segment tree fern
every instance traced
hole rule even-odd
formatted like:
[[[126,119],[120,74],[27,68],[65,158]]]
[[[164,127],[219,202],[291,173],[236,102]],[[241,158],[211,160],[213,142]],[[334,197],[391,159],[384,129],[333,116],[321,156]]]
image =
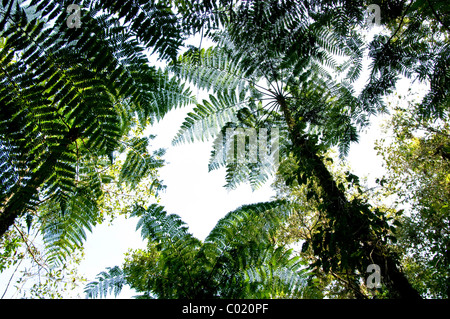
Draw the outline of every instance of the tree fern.
[[[43,239],[46,246],[47,262],[49,265],[63,263],[65,258],[77,249],[81,248],[86,238],[86,232],[91,230],[100,221],[99,218],[97,203],[88,189],[79,189],[69,198],[60,198],[56,197],[52,200],[47,202],[40,210],[44,212],[40,217],[41,228],[44,235]]]
[[[49,252],[49,260],[59,262],[85,240],[85,231],[90,231],[99,219],[98,204],[103,194],[103,185],[113,180],[103,173],[121,152],[127,152],[126,159],[120,173],[120,182],[132,187],[160,167],[162,152],[150,153],[147,139],[128,137],[133,131],[141,132],[146,125],[161,118],[174,107],[194,102],[189,90],[163,71],[150,66],[142,43],[155,50],[161,58],[173,59],[183,38],[175,14],[165,4],[152,2],[139,7],[139,3],[130,1],[119,7],[120,2],[102,1],[88,1],[82,4],[82,28],[70,29],[66,24],[66,1],[4,1],[1,8],[0,87],[1,122],[0,135],[1,180],[0,209],[0,234],[4,233],[18,216],[28,213],[40,217],[44,241]],[[135,15],[141,17],[138,22],[132,23]],[[152,21],[151,31],[145,27]]]
[[[315,181],[319,183],[324,202],[320,209],[325,215],[323,223],[329,226],[318,226],[313,241],[314,251],[321,259],[312,266],[321,266],[325,271],[350,268],[360,274],[364,272],[363,266],[369,253],[359,254],[358,243],[362,242],[379,256],[378,263],[390,266],[385,269],[387,284],[399,295],[411,298],[419,298],[418,293],[409,284],[399,269],[394,255],[382,241],[388,228],[383,227],[383,218],[367,204],[349,201],[344,191],[338,187],[323,161],[322,154],[331,147],[337,146],[343,158],[348,152],[350,143],[357,141],[360,127],[367,125],[369,116],[387,110],[381,98],[391,92],[401,75],[410,76],[414,69],[414,63],[422,60],[408,56],[415,50],[408,50],[405,55],[395,43],[397,33],[402,30],[404,18],[413,2],[405,8],[399,4],[400,12],[392,12],[387,21],[392,21],[401,16],[400,24],[390,37],[382,36],[375,37],[369,48],[373,61],[369,83],[358,97],[346,81],[354,82],[361,68],[363,41],[353,28],[362,26],[364,2],[336,1],[318,1],[313,4],[297,1],[253,1],[244,5],[230,6],[229,21],[223,31],[214,33],[213,37],[236,66],[231,70],[240,69],[236,74],[249,83],[248,87],[257,90],[260,95],[254,95],[255,104],[262,104],[267,114],[272,111],[278,112],[279,116],[266,117],[265,123],[281,117],[285,120],[281,127],[288,130],[291,142],[285,155],[295,154],[299,166],[296,175],[299,184]],[[239,180],[252,180],[251,167],[227,162],[227,171]],[[260,128],[264,118],[248,123],[236,115],[237,120],[232,123],[226,123],[226,127]],[[212,83],[209,73],[198,71],[195,75],[206,78],[195,82],[206,88],[205,83]],[[339,65],[332,59],[335,54],[348,54],[350,62]],[[328,69],[339,75],[343,75],[343,82],[331,75]],[[200,63],[190,61],[197,69],[203,68]],[[348,233],[359,234],[357,239],[348,237]],[[219,92],[228,90],[218,83]],[[290,17],[296,22],[296,26],[292,25]],[[352,64],[347,73],[338,74],[345,71]],[[267,83],[266,87],[260,85],[263,81]],[[363,212],[364,218],[356,212]],[[338,245],[337,236],[342,240]]]
[[[255,298],[296,297],[301,296],[306,286],[306,278],[308,274],[291,252],[283,247],[276,247],[272,237],[278,225],[284,222],[294,208],[290,203],[279,201],[243,206],[228,214],[219,221],[203,243],[195,238],[188,232],[186,224],[175,214],[168,215],[161,206],[154,204],[145,209],[141,207],[135,207],[134,216],[140,217],[137,227],[141,229],[142,236],[150,241],[147,251],[136,251],[123,267],[125,282],[140,292],[143,292],[145,297],[154,296],[161,298]],[[87,285],[85,290],[88,297],[100,297],[98,280]],[[108,281],[101,288],[103,292],[108,290]]]
[[[285,99],[298,116],[309,125],[304,128],[319,137],[321,143],[329,147],[338,145],[344,157],[347,153],[351,142],[357,141],[357,127],[367,124],[363,115],[364,106],[353,94],[352,89],[347,85],[337,83],[331,79],[331,75],[319,64],[313,61],[306,65],[310,68],[298,74],[298,78],[291,77],[292,70],[288,68],[284,70],[280,69],[282,62],[275,62],[270,71],[270,65],[254,66],[252,75],[248,74],[246,63],[250,63],[238,53],[231,53],[231,49],[216,49],[208,51],[198,52],[198,60],[193,59],[193,53],[188,53],[187,58],[181,58],[178,65],[174,66],[175,72],[180,78],[189,80],[206,90],[212,86],[217,93],[210,96],[209,101],[205,101],[189,114],[172,143],[176,143],[215,138],[213,150],[209,168],[214,169],[226,164],[227,170],[227,188],[234,188],[241,182],[249,180],[253,188],[259,187],[270,175],[277,166],[263,164],[272,163],[259,160],[255,163],[243,163],[226,161],[226,155],[235,144],[225,140],[222,151],[222,140],[226,135],[226,129],[266,129],[270,131],[274,125],[281,132],[279,144],[285,146],[288,139],[286,132],[286,125],[282,120],[279,105],[281,99]],[[234,81],[215,83],[216,74],[209,71],[211,65],[226,71],[226,77],[234,78]],[[269,83],[266,88],[260,85],[264,79]],[[286,147],[275,150],[285,151]]]

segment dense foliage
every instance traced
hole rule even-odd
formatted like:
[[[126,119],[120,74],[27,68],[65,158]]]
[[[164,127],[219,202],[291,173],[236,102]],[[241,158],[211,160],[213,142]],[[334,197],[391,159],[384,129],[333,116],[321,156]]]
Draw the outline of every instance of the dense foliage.
[[[36,263],[58,268],[82,247],[87,233],[109,213],[113,215],[119,211],[140,217],[143,237],[149,240],[148,250],[130,254],[123,268],[112,267],[86,288],[89,296],[102,296],[111,288],[118,292],[125,282],[148,297],[171,298],[210,297],[319,297],[338,280],[346,289],[340,296],[363,298],[375,296],[393,298],[448,297],[448,137],[450,13],[446,0],[387,1],[283,0],[199,0],[123,1],[93,0],[81,1],[81,28],[68,27],[68,0],[37,1],[2,0],[0,14],[0,204],[1,270],[19,262],[13,252],[22,246]],[[255,189],[276,173],[288,207],[278,201],[257,204],[234,211],[221,220],[203,243],[193,237],[176,215],[168,215],[151,201],[164,186],[159,182],[157,170],[164,165],[163,150],[150,150],[151,136],[143,136],[144,130],[175,108],[195,104],[173,141],[173,145],[200,140],[215,139],[209,169],[227,168],[226,187],[231,189],[247,181]],[[369,124],[372,116],[395,110],[390,126],[394,127],[396,142],[384,151],[388,172],[382,183],[386,193],[396,193],[409,210],[407,215],[378,205],[353,173],[333,173],[329,152],[335,148],[344,162],[351,144],[358,142],[359,134]],[[266,129],[272,139],[279,133],[276,147],[255,163],[225,156],[235,144],[222,141],[230,129],[235,133]],[[391,111],[388,102],[400,79],[424,83],[428,91],[416,102]],[[295,257],[272,231],[287,226],[294,222],[301,237],[288,239],[289,243],[302,243],[302,253]],[[381,267],[382,289],[369,292],[365,284],[367,265],[376,264]],[[367,5],[379,5],[382,28],[372,38],[368,37]],[[184,47],[185,40],[196,34],[215,43],[212,48]],[[29,230],[44,241],[43,260],[36,259]],[[196,101],[190,90],[191,85],[210,94],[204,101]],[[168,66],[164,70],[151,66],[148,56],[155,56]],[[127,202],[110,194],[135,191]],[[368,80],[358,91],[354,86],[366,71]],[[301,217],[301,221],[285,217],[287,207]],[[270,217],[272,213],[285,216],[282,223]],[[309,267],[309,277],[298,267],[303,263]],[[252,222],[259,231],[249,240]],[[264,224],[260,220],[248,211],[264,214]],[[144,181],[154,186],[140,193]]]
[[[449,250],[450,218],[448,205],[449,201],[449,185],[450,181],[449,170],[449,132],[448,121],[439,121],[421,120],[409,113],[411,109],[417,108],[417,104],[413,104],[398,106],[388,126],[392,132],[393,142],[380,141],[378,148],[384,159],[387,173],[381,181],[383,192],[395,195],[399,206],[404,208],[403,214],[397,218],[400,223],[398,237],[398,246],[403,255],[405,271],[413,281],[420,292],[425,296],[435,298],[448,298],[449,294],[450,267]]]

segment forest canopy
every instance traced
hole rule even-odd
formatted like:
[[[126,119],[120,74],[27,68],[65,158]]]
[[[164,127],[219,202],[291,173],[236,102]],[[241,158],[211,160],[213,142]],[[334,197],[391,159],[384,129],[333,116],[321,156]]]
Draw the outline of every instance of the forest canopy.
[[[125,285],[135,290],[140,298],[399,298],[403,299],[448,298],[450,293],[449,138],[450,74],[450,7],[447,0],[338,0],[164,0],[136,1],[93,0],[77,1],[1,0],[0,8],[0,272],[14,271],[11,276],[0,275],[6,293],[17,270],[26,263],[37,272],[23,271],[15,286],[40,278],[23,297],[64,298],[71,288],[81,284],[87,297],[94,298],[119,294]],[[245,183],[255,190],[272,180],[276,196],[270,201],[241,206],[222,217],[203,241],[193,236],[180,216],[165,210],[158,195],[167,188],[158,173],[165,165],[165,150],[152,147],[155,136],[145,133],[170,113],[192,107],[171,143],[174,150],[180,144],[213,141],[208,170],[226,170],[225,188],[232,190]],[[87,284],[76,274],[87,236],[97,225],[120,215],[136,219],[146,249],[130,250],[121,265],[112,265]],[[349,167],[349,150],[377,118],[387,119],[375,147],[385,168],[372,188]],[[406,92],[398,87],[402,81],[411,88]],[[189,44],[192,38],[200,39],[199,46]],[[204,92],[202,100],[195,92]]]

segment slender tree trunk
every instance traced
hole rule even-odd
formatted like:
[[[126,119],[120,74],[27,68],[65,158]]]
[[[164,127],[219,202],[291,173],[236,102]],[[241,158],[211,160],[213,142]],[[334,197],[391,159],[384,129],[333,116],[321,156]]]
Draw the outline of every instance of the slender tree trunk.
[[[296,123],[285,101],[281,100],[279,102],[291,135],[292,142],[297,153],[296,155],[298,159],[305,158],[315,165],[311,165],[312,169],[309,173],[315,177],[324,193],[323,199],[326,203],[326,215],[334,219],[345,218],[345,220],[358,220],[361,216],[352,216],[355,211],[348,208],[352,205],[347,199],[346,195],[338,186],[322,160],[311,147],[309,143],[300,133],[296,128]],[[378,238],[370,238],[369,234],[370,230],[368,224],[362,225],[357,225],[359,229],[351,230],[344,235],[348,236],[352,236],[351,240],[364,240],[365,251],[371,251],[371,258],[375,264],[379,265],[382,270],[382,275],[385,283],[392,295],[399,298],[412,299],[421,299],[420,295],[410,284],[407,279],[401,271],[391,253],[386,247],[380,247]],[[358,238],[358,234],[362,234],[369,236],[370,240]],[[362,273],[366,271],[362,269],[358,270]]]
[[[58,160],[61,154],[66,151],[72,141],[76,140],[78,132],[78,128],[73,128],[68,131],[66,135],[62,140],[59,146],[50,153],[45,161],[41,164],[39,168],[26,183],[26,185],[18,188],[16,192],[14,192],[4,205],[3,210],[0,210],[0,239],[4,234],[14,223],[16,219],[24,214],[29,208],[30,202],[33,198],[33,196],[38,196],[39,189],[53,173]]]
[[[39,170],[34,173],[30,180],[28,180],[26,186],[19,188],[11,197],[7,202],[4,208],[0,213],[0,239],[9,228],[9,227],[13,225],[16,219],[22,215],[27,209],[27,205],[29,204],[33,197],[37,195],[39,187],[49,178],[54,170],[53,169],[57,161],[57,156],[50,155],[48,159],[42,164]]]

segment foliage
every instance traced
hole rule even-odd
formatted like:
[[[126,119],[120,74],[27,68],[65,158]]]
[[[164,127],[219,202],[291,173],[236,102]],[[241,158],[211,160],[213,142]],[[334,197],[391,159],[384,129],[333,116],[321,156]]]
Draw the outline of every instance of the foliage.
[[[277,193],[276,197],[280,200],[288,200],[295,203],[295,210],[286,223],[279,228],[276,237],[279,244],[296,247],[296,254],[310,265],[317,265],[317,261],[322,256],[315,253],[312,239],[316,236],[318,226],[324,223],[323,202],[316,194],[320,192],[320,185],[314,181],[308,184],[301,184],[292,176],[298,168],[295,159],[292,155],[291,157],[283,160],[277,173],[273,186]],[[328,298],[332,299],[351,298],[383,298],[389,293],[385,286],[375,289],[366,288],[367,273],[354,273],[348,269],[336,267],[331,268],[327,271],[320,267],[312,267],[313,274],[310,288],[313,298]],[[340,161],[335,152],[330,151],[325,154],[325,164],[340,188],[344,189],[350,200],[362,202],[370,201],[372,206],[383,213],[391,226],[397,223],[392,217],[397,215],[397,211],[391,207],[385,205],[385,192],[379,193],[367,187],[364,179],[357,179],[349,173],[350,168],[345,161]],[[390,240],[395,240],[393,229],[388,232]],[[337,259],[340,253],[338,251],[334,253]],[[333,234],[338,239],[336,230]],[[349,177],[353,179],[351,183],[348,181]],[[286,180],[292,181],[287,185]]]
[[[448,61],[448,36],[443,5],[438,0],[425,11],[425,2],[399,3],[385,18],[387,35],[376,35],[367,48],[371,60],[368,83],[357,97],[350,83],[358,79],[362,69],[361,61],[365,47],[362,35],[364,31],[364,2],[317,1],[313,3],[296,1],[250,1],[230,7],[225,29],[209,34],[218,44],[218,48],[206,50],[190,50],[171,67],[180,79],[186,80],[203,89],[213,88],[214,96],[189,115],[174,143],[207,138],[230,127],[262,128],[266,125],[277,125],[288,134],[284,141],[283,156],[292,154],[296,157],[298,168],[288,183],[295,179],[301,184],[311,185],[317,183],[318,189],[311,188],[310,194],[323,200],[320,206],[321,217],[315,228],[314,235],[305,245],[313,246],[314,254],[321,257],[313,264],[326,272],[351,271],[356,278],[361,278],[368,264],[375,263],[384,266],[383,277],[392,297],[420,298],[401,270],[398,258],[393,249],[395,227],[383,211],[370,205],[367,199],[351,198],[344,184],[337,183],[324,164],[324,152],[337,145],[343,158],[347,153],[350,143],[358,141],[358,130],[367,125],[369,116],[388,110],[382,98],[391,93],[401,76],[414,80],[426,81],[431,84],[428,94],[422,101],[420,115],[424,117],[442,117],[442,110],[448,103],[447,72],[443,71]],[[260,174],[262,163],[239,165],[224,161],[218,164],[227,166],[227,187],[249,180],[253,186],[263,182],[267,174]],[[344,183],[352,185],[360,192],[358,178],[349,172]],[[336,55],[344,56],[344,64],[336,63]],[[389,4],[382,2],[379,7],[386,11]],[[427,35],[421,40],[416,40],[419,35]]]
[[[366,86],[365,91],[368,95],[371,91],[382,90],[386,92],[393,90],[398,80],[405,76],[413,81],[426,83],[429,88],[428,92],[419,103],[420,107],[416,110],[418,115],[427,118],[444,119],[449,101],[449,76],[447,71],[449,64],[449,39],[450,29],[449,25],[448,2],[440,0],[418,0],[409,2],[399,1],[392,4],[380,0],[380,5],[386,25],[389,29],[390,35],[376,36],[370,45],[370,55],[372,59],[370,83]],[[378,4],[378,0],[373,2]]]
[[[401,226],[398,232],[398,247],[403,255],[405,271],[423,295],[433,298],[448,298],[449,294],[449,230],[449,211],[447,203],[449,202],[449,143],[449,129],[447,121],[439,121],[423,120],[412,115],[409,110],[420,108],[420,103],[411,102],[406,105],[399,105],[387,126],[394,139],[388,144],[381,139],[378,148],[379,152],[383,157],[387,172],[381,181],[384,191],[396,194],[397,205],[404,207],[404,213],[397,219]]]
[[[321,258],[316,260],[312,267],[323,267],[325,272],[341,270],[346,272],[358,269],[360,276],[365,265],[372,263],[369,259],[371,247],[362,247],[360,243],[371,241],[370,236],[386,236],[387,229],[381,215],[377,215],[371,211],[366,203],[356,200],[349,204],[343,191],[337,191],[327,170],[323,167],[322,152],[333,146],[338,146],[344,157],[351,142],[357,140],[358,114],[364,111],[364,104],[354,97],[350,87],[336,83],[317,61],[311,60],[305,64],[306,70],[296,70],[297,66],[283,65],[284,56],[280,55],[265,64],[251,65],[250,70],[244,53],[231,51],[226,45],[227,35],[221,33],[226,50],[214,49],[197,52],[193,59],[190,52],[183,56],[173,68],[175,73],[193,83],[199,83],[201,88],[206,88],[216,77],[216,73],[207,71],[217,65],[222,67],[221,72],[229,72],[246,85],[236,85],[237,81],[219,83],[217,97],[210,97],[211,103],[203,102],[204,106],[198,106],[193,114],[189,114],[175,142],[182,141],[191,141],[195,136],[192,132],[199,132],[198,138],[202,139],[215,132],[223,132],[228,128],[260,128],[273,125],[280,127],[283,133],[280,145],[281,157],[296,155],[297,168],[286,182],[296,179],[302,184],[319,183],[321,188],[311,189],[312,196],[323,197],[327,200],[319,207],[323,212],[321,220],[315,227],[314,234],[307,242]],[[227,166],[227,185],[231,188],[239,182],[249,180],[252,186],[256,186],[265,181],[267,175],[261,162],[236,165],[227,161],[214,163]],[[225,123],[221,118],[222,110],[234,112],[234,118]],[[347,236],[351,232],[361,236],[360,240]],[[239,98],[224,99],[222,92]],[[265,48],[260,45],[252,50],[265,52]],[[268,82],[268,89],[255,83]],[[356,178],[349,174],[347,183]],[[268,169],[273,171],[276,167],[272,164]],[[381,239],[377,242],[382,245],[386,239]],[[197,127],[210,127],[199,131]],[[217,58],[210,58],[215,52]],[[195,56],[200,58],[198,65]]]
[[[154,26],[156,17],[160,16],[162,34],[149,33],[141,24],[123,25],[119,20],[124,12],[114,15],[119,7],[107,7],[106,1],[87,1],[82,4],[82,28],[70,30],[66,24],[66,1],[3,1],[1,7],[0,40],[0,89],[1,93],[0,132],[0,219],[2,243],[0,270],[13,269],[10,281],[21,272],[21,283],[15,286],[19,289],[25,282],[31,297],[61,297],[65,289],[60,283],[73,278],[64,270],[73,259],[74,253],[80,252],[87,233],[107,216],[111,218],[135,201],[144,204],[164,188],[157,176],[157,169],[163,165],[163,150],[150,152],[152,136],[142,136],[143,129],[150,123],[160,119],[172,108],[192,101],[189,90],[180,85],[165,72],[148,65],[145,49],[153,48],[161,58],[175,57],[181,38],[177,25],[173,25],[173,14],[162,5],[142,7],[139,11],[126,11],[127,19],[132,20],[134,13],[142,18],[144,10],[153,11],[148,19]],[[27,237],[18,220],[26,224],[25,229],[35,235]],[[136,36],[148,44],[144,49],[136,40]],[[123,7],[138,6],[135,2],[130,1]],[[30,287],[28,283],[39,279],[39,283]],[[81,279],[73,277],[77,285]],[[38,269],[31,272],[26,269]]]
[[[226,187],[230,188],[247,181],[256,189],[278,170],[273,157],[278,154],[293,161],[283,176],[287,187],[300,187],[306,194],[294,192],[294,206],[313,202],[318,216],[304,244],[304,251],[312,250],[315,257],[310,266],[327,274],[345,273],[356,297],[365,297],[358,284],[369,262],[383,266],[383,276],[389,297],[420,298],[403,271],[398,254],[402,254],[412,270],[424,264],[423,277],[448,278],[448,243],[442,239],[447,225],[433,218],[437,215],[447,219],[447,207],[438,200],[446,200],[447,118],[449,99],[449,25],[448,3],[444,0],[369,1],[380,6],[384,30],[366,42],[367,27],[365,17],[368,1],[300,0],[133,1],[95,0],[82,2],[82,28],[71,29],[66,25],[68,1],[4,1],[0,6],[0,236],[3,241],[1,269],[18,263],[13,250],[30,242],[10,229],[21,217],[27,229],[41,232],[49,264],[58,265],[82,245],[88,231],[104,218],[104,212],[127,211],[131,207],[127,201],[113,200],[112,193],[138,188],[150,178],[152,187],[145,194],[153,196],[163,188],[155,173],[163,164],[163,150],[149,151],[151,137],[141,136],[144,129],[178,106],[195,104],[174,140],[174,144],[211,138],[229,154],[232,144],[221,140],[226,130],[279,129],[280,139],[276,150],[271,150],[269,162],[243,163],[224,158],[216,147],[211,153],[210,170],[227,167]],[[142,290],[145,296],[171,297],[178,296],[297,296],[295,290],[289,294],[284,289],[296,287],[297,262],[270,238],[263,237],[251,242],[232,242],[232,253],[220,246],[227,237],[227,224],[219,222],[219,236],[208,239],[203,243],[188,234],[184,222],[141,197],[135,212],[141,217],[143,234],[155,242],[148,252],[140,252],[131,257],[157,271],[173,271],[172,282],[151,278],[152,291]],[[389,193],[396,190],[413,205],[412,215],[402,219],[403,225],[395,236],[398,225],[386,211],[371,204],[355,175],[348,173],[340,179],[327,166],[327,152],[336,146],[342,160],[372,115],[388,111],[385,100],[402,77],[429,85],[426,94],[416,105],[402,111],[419,117],[418,121],[434,134],[419,138],[400,132],[398,146],[389,150],[388,161],[392,161]],[[107,287],[120,287],[126,279],[126,269],[110,268],[89,289],[102,295]],[[216,42],[216,47],[205,49],[192,47],[178,58],[178,52],[187,37],[200,32]],[[435,281],[425,290],[418,279],[412,281],[422,294],[444,296],[444,287]],[[358,94],[353,86],[363,73],[363,56],[369,56],[369,79]],[[206,101],[197,102],[183,81],[210,92]],[[153,53],[171,66],[165,71],[149,66],[147,54]],[[209,275],[221,288],[207,286],[197,260],[211,268]],[[431,259],[410,250],[417,245],[434,254]],[[398,158],[411,159],[406,175]],[[227,217],[231,220],[251,208],[246,207]],[[403,183],[413,190],[406,194],[396,186]],[[232,233],[243,233],[236,220]],[[143,287],[137,278],[129,277],[134,286]],[[255,205],[262,211],[275,203]],[[146,258],[157,258],[159,262],[146,264]],[[268,276],[266,265],[275,266],[270,271],[275,277]],[[188,288],[174,277],[191,283]],[[283,268],[271,262],[277,257]],[[197,281],[187,277],[193,274],[200,276]],[[403,128],[416,125],[412,119]],[[268,288],[259,282],[271,283]]]
[[[129,253],[122,269],[116,266],[98,275],[97,281],[89,283],[84,290],[90,298],[101,297],[112,291],[117,294],[126,283],[142,294],[140,298],[289,298],[302,296],[307,285],[307,273],[299,259],[292,255],[292,251],[282,246],[277,246],[273,240],[273,236],[278,225],[289,216],[291,209],[289,203],[281,201],[242,206],[221,219],[203,242],[197,239],[190,234],[185,223],[175,214],[168,215],[162,206],[154,204],[145,209],[139,206],[135,208],[134,215],[140,217],[138,224],[143,237],[149,241],[147,250],[136,250]]]
[[[85,280],[78,272],[77,269],[83,256],[83,252],[79,250],[68,255],[64,263],[56,265],[51,263],[51,256],[45,248],[45,246],[40,238],[39,228],[35,227],[28,227],[25,217],[21,217],[14,225],[12,230],[6,233],[6,236],[2,237],[1,242],[2,259],[0,261],[2,273],[1,298],[66,298],[71,297],[80,298],[79,289]],[[14,244],[14,251],[11,255],[7,256],[8,250]]]

